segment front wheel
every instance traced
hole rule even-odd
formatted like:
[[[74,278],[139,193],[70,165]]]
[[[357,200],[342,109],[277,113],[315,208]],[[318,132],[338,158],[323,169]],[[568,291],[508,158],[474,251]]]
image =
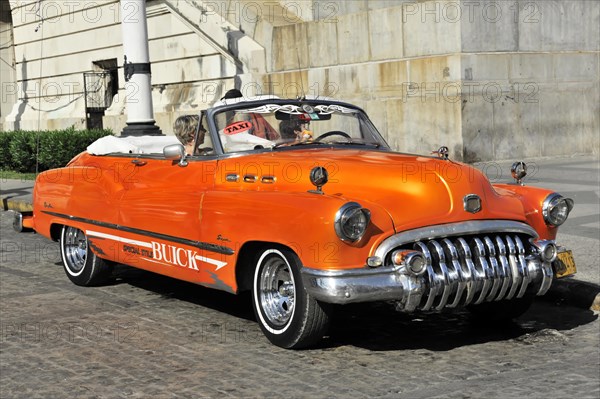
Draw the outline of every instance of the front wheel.
[[[274,344],[283,348],[296,349],[309,346],[320,340],[328,329],[330,305],[320,303],[308,295],[304,288],[300,273],[300,260],[293,252],[285,248],[269,248],[259,254],[254,273],[252,293],[253,308],[261,329],[267,338]]]
[[[67,277],[75,284],[81,286],[90,286],[102,284],[110,278],[111,268],[107,262],[96,256],[89,247],[88,238],[82,230],[68,226],[63,226],[60,241],[61,257]]]

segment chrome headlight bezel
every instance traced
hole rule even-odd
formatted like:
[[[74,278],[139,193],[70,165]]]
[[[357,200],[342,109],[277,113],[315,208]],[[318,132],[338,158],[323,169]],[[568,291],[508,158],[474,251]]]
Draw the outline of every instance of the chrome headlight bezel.
[[[350,202],[343,205],[336,213],[334,225],[336,233],[342,241],[353,243],[359,241],[364,235],[370,222],[371,215],[369,210],[364,208],[359,204],[355,202]]]
[[[565,198],[561,195],[557,193],[549,194],[544,201],[542,207],[542,212],[543,218],[547,225],[557,227],[563,224],[567,219],[571,210],[573,209],[574,201],[569,198]]]

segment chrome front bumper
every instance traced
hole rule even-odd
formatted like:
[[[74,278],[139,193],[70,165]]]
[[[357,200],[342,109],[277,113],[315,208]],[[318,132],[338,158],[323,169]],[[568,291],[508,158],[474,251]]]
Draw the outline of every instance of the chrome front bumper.
[[[528,243],[526,238],[537,239],[534,231],[523,223],[499,222],[492,223],[487,222],[446,225],[434,228],[422,229],[396,235],[383,242],[376,252],[384,262],[382,267],[341,270],[320,270],[303,267],[302,274],[304,286],[308,293],[318,300],[329,303],[341,304],[378,301],[397,301],[399,309],[408,312],[419,310],[440,310],[445,307],[451,308],[492,301],[508,300],[529,295],[544,295],[552,283],[554,274],[551,262],[543,261],[533,244]],[[427,271],[421,276],[412,275],[405,267],[391,265],[387,257],[393,250],[407,245],[422,252],[427,260]]]

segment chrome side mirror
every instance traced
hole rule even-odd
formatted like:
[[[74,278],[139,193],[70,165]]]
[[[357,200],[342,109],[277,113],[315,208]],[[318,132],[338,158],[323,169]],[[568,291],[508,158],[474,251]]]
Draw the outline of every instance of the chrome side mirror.
[[[163,154],[167,160],[179,161],[178,164],[180,167],[184,167],[188,165],[186,158],[185,149],[183,145],[179,144],[173,144],[167,146],[163,148]]]

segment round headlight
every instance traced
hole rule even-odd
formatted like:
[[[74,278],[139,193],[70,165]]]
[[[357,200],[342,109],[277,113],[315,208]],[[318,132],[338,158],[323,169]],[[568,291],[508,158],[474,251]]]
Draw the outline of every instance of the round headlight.
[[[542,207],[542,214],[545,221],[548,225],[555,226],[560,226],[565,222],[574,204],[573,200],[568,198],[563,198],[560,194],[554,193],[548,196],[545,200]]]
[[[335,230],[339,238],[344,241],[354,242],[360,240],[364,234],[370,221],[370,213],[367,209],[363,209],[358,203],[347,203],[340,208],[337,213],[335,219]]]

